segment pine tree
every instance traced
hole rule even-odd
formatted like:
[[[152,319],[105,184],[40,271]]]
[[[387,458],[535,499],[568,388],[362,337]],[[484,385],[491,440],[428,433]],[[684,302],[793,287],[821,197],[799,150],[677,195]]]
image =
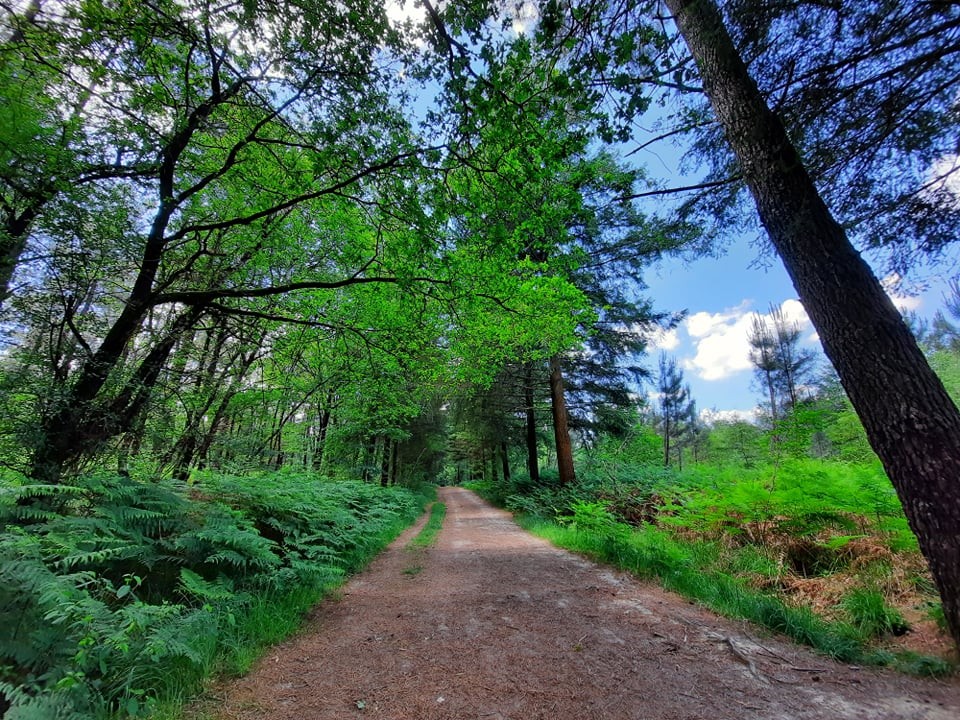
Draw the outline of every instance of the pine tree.
[[[680,442],[690,425],[691,418],[695,412],[695,405],[691,397],[690,386],[685,384],[682,370],[677,364],[676,359],[661,352],[659,360],[659,369],[657,386],[660,411],[658,418],[663,439],[663,450],[664,466],[670,466],[672,453],[680,448]]]
[[[761,220],[775,246],[865,428],[871,444],[893,482],[940,591],[947,623],[955,642],[960,646],[960,488],[960,413],[924,357],[906,323],[865,261],[854,249],[840,223],[834,218],[810,177],[781,120],[759,90],[737,50],[715,5],[704,0],[665,0],[698,66],[706,93],[743,172]]]
[[[778,419],[778,384],[776,378],[780,366],[777,351],[777,342],[771,329],[764,318],[759,313],[755,313],[752,318],[751,327],[748,336],[748,341],[750,345],[750,360],[754,366],[756,375],[767,392],[771,424],[775,425]]]

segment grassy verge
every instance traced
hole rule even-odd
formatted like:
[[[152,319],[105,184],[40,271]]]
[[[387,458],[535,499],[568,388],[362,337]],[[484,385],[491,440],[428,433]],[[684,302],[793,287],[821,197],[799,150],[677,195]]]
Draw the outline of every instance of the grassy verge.
[[[825,620],[807,608],[788,605],[774,595],[758,591],[734,575],[710,569],[717,556],[717,548],[708,544],[686,543],[671,537],[668,532],[652,527],[600,533],[529,517],[519,517],[522,527],[559,546],[646,578],[658,579],[665,588],[701,603],[712,610],[729,617],[747,620],[791,638],[841,662],[867,664],[888,665],[909,673],[926,676],[939,676],[951,673],[953,669],[949,663],[939,658],[869,649],[866,637],[853,625]]]
[[[436,494],[434,486],[425,486],[417,489],[415,503],[404,513],[378,527],[376,531],[364,538],[363,546],[353,551],[340,570],[306,585],[253,597],[237,616],[228,619],[227,625],[228,631],[222,637],[214,664],[200,681],[205,681],[218,676],[240,676],[247,673],[255,662],[270,648],[293,635],[302,627],[305,616],[321,601],[336,594],[350,576],[360,571],[418,517]],[[183,715],[183,705],[198,690],[195,682],[190,692],[159,702],[149,716],[151,720],[179,720]]]
[[[434,502],[431,507],[428,521],[418,534],[410,543],[410,548],[424,548],[433,544],[442,526],[445,516],[446,507],[444,503],[440,502]]]
[[[299,630],[306,614],[322,600],[336,593],[350,576],[361,570],[415,520],[435,491],[432,487],[421,490],[417,504],[406,514],[398,515],[394,522],[387,523],[365,538],[362,549],[356,550],[342,567],[326,576],[321,575],[312,583],[283,591],[271,592],[252,598],[247,606],[227,626],[232,629],[223,639],[217,665],[217,673],[237,676],[245,674],[266,650],[289,637]]]
[[[424,550],[435,542],[444,520],[446,507],[444,503],[435,502],[431,505],[429,518],[418,534],[410,542],[406,548],[411,558],[411,563],[403,570],[404,574],[413,577],[422,572],[423,567],[420,563]]]
[[[724,530],[706,534],[693,528],[707,513],[695,514],[694,504],[674,505],[662,516],[650,505],[643,509],[663,524],[640,521],[630,525],[621,521],[622,514],[611,512],[610,489],[585,487],[558,492],[550,488],[536,488],[521,495],[511,494],[489,483],[476,483],[469,486],[491,501],[509,507],[525,528],[562,547],[646,578],[658,580],[664,587],[728,617],[744,619],[791,638],[841,662],[886,665],[915,675],[936,676],[952,673],[953,665],[941,658],[885,649],[882,641],[906,626],[898,612],[885,604],[882,593],[862,587],[849,591],[833,616],[819,614],[809,607],[781,594],[785,584],[826,582],[835,568],[828,568],[823,578],[799,579],[769,545],[733,541]],[[889,572],[882,563],[874,563],[875,573]],[[810,545],[809,538],[797,536],[797,540]],[[776,539],[791,538],[785,530]],[[714,513],[719,500],[708,507]],[[730,520],[731,531],[738,526]]]

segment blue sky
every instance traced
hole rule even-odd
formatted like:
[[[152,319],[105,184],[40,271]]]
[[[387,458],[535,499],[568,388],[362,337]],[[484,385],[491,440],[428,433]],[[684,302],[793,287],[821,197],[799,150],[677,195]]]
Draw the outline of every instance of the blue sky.
[[[747,336],[753,313],[768,314],[771,305],[782,308],[786,317],[800,325],[804,345],[819,352],[821,364],[828,364],[816,334],[778,257],[769,250],[760,263],[756,235],[744,235],[731,239],[723,255],[688,261],[676,258],[663,260],[646,271],[647,294],[657,311],[687,311],[686,319],[674,330],[651,339],[647,364],[654,373],[660,351],[676,356],[702,415],[707,411],[716,411],[712,416],[753,418],[761,395],[753,381],[753,369],[749,361]],[[616,148],[624,159],[669,188],[701,183],[703,169],[684,155],[686,149],[676,137],[644,146],[641,152],[630,152],[670,122],[670,112],[676,110],[676,100],[668,97],[664,108],[654,103],[644,118],[633,141]],[[913,312],[928,320],[942,307],[949,280],[960,270],[960,250],[953,246],[937,266],[916,268],[907,279],[883,274],[884,257],[866,257],[902,312]],[[650,210],[655,213],[674,200],[666,197],[647,200]],[[950,187],[960,197],[960,181],[953,180]],[[960,157],[954,156],[936,161],[958,164]],[[744,212],[756,214],[752,202],[745,203]],[[891,289],[899,279],[901,291]]]
[[[771,305],[782,307],[787,318],[800,324],[805,345],[820,350],[819,341],[778,258],[770,257],[757,266],[758,251],[745,236],[732,241],[723,255],[690,261],[667,259],[648,269],[645,277],[655,310],[670,312],[687,310],[687,317],[676,329],[653,339],[647,361],[649,369],[655,370],[660,349],[677,357],[701,411],[716,410],[721,416],[733,414],[752,418],[760,395],[753,385],[753,371],[748,358],[747,334],[753,312],[768,313]],[[637,144],[647,141],[660,122],[666,120],[674,102],[670,99],[663,108],[656,102],[638,124],[635,139],[617,148],[630,162],[645,168],[648,173],[674,187],[698,182],[700,170],[682,159],[683,149],[668,141],[646,146],[641,153],[631,153]],[[939,268],[926,268],[906,281],[926,288],[923,292],[894,298],[901,309],[929,319],[941,306],[951,270],[955,275],[960,265],[960,251],[955,250]],[[521,33],[538,20],[535,8],[530,2],[519,2],[506,11],[514,18],[513,31]],[[425,17],[423,7],[416,7],[411,0],[389,0],[388,13],[395,22],[409,18],[422,22]],[[956,156],[942,160],[956,164]]]
[[[677,357],[700,409],[751,416],[761,395],[753,384],[753,372],[748,359],[747,334],[753,312],[768,313],[771,304],[782,307],[786,316],[799,324],[806,347],[821,349],[814,330],[779,259],[773,258],[763,267],[752,267],[758,252],[745,238],[732,243],[726,254],[718,258],[705,258],[690,262],[677,259],[666,260],[648,269],[645,277],[649,286],[647,293],[654,301],[656,310],[675,311],[685,309],[688,317],[674,330],[654,339],[648,364],[654,370],[660,349]],[[950,268],[955,268],[958,253],[954,253],[953,262],[947,261],[937,268],[928,269],[911,280],[927,286],[924,292],[908,296],[894,296],[897,306],[929,319],[942,305]]]

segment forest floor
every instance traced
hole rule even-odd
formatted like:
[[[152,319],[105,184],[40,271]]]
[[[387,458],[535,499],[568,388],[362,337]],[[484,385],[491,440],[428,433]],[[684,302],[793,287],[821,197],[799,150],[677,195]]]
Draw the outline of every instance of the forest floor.
[[[839,664],[753,627],[717,616],[655,586],[583,560],[521,530],[510,517],[462,488],[441,488],[439,499],[447,505],[446,520],[434,546],[423,549],[406,548],[419,527],[411,528],[365,571],[346,584],[341,596],[319,605],[300,635],[271,650],[246,677],[217,686],[196,709],[199,716],[227,720],[310,720],[352,718],[588,719],[643,718],[650,720],[776,718],[955,720],[960,717],[960,679],[922,680],[887,671]]]

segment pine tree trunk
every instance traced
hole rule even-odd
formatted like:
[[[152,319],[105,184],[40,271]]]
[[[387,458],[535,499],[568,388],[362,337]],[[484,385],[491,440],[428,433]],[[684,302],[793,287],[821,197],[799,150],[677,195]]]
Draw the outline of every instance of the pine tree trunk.
[[[665,412],[664,417],[664,436],[663,440],[664,454],[664,467],[670,467],[670,446],[671,428],[669,415]]]
[[[391,452],[391,439],[384,437],[382,440],[382,451],[380,461],[380,485],[386,488],[389,484],[389,472]]]
[[[550,383],[553,421],[558,468],[560,483],[564,485],[575,482],[575,474],[572,453],[572,448],[569,431],[568,417],[565,400],[562,373],[559,357],[555,355],[550,360]]]
[[[500,446],[502,466],[502,476],[505,483],[509,483],[511,478],[509,459],[508,454],[508,449],[506,441],[502,441]]]
[[[399,474],[399,463],[400,459],[399,454],[399,450],[400,444],[398,440],[393,441],[391,461],[390,483],[394,485],[398,484]]]
[[[775,430],[778,419],[778,411],[774,381],[772,372],[768,370],[765,374],[766,382],[767,386],[771,411],[771,420],[772,428]]]
[[[937,584],[952,637],[960,647],[960,413],[929,366],[907,326],[871,270],[849,242],[842,227],[834,219],[810,179],[778,116],[770,110],[733,45],[714,3],[697,0],[666,0],[699,68],[707,95],[738,159],[762,221],[785,266],[875,450],[894,485]]]
[[[359,454],[359,462],[361,470],[361,479],[365,482],[369,482],[373,480],[373,475],[372,470],[375,464],[377,445],[377,438],[371,436],[365,443],[361,443]]]
[[[539,464],[537,442],[537,432],[534,402],[532,365],[527,363],[524,391],[526,435],[527,465],[530,480],[535,483],[539,482]]]
[[[326,439],[332,414],[329,405],[332,399],[332,392],[327,392],[327,404],[321,412],[319,416],[319,424],[316,442],[316,447],[313,459],[313,468],[318,474],[322,474],[322,469],[325,450]]]

